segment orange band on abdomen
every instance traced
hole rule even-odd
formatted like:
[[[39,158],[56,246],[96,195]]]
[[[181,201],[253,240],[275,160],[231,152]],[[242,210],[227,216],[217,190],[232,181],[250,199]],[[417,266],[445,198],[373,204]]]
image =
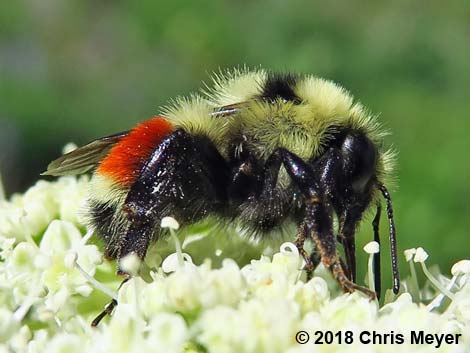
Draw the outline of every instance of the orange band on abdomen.
[[[173,132],[174,128],[167,120],[162,117],[155,117],[138,125],[133,129],[115,145],[101,162],[97,169],[97,173],[110,177],[123,186],[127,186],[133,183],[147,159],[166,136]]]

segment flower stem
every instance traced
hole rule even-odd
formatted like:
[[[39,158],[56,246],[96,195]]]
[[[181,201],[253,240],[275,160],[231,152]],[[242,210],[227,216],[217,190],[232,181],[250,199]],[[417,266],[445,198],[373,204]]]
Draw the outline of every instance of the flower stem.
[[[0,201],[6,200],[6,195],[3,183],[1,173],[0,175]]]
[[[437,280],[430,272],[427,268],[423,260],[423,262],[421,262],[422,269],[424,273],[431,283],[440,291],[445,295],[452,300],[454,299],[454,295]]]
[[[409,291],[412,296],[414,302],[420,302],[421,300],[421,295],[419,289],[419,285],[418,281],[415,267],[413,261],[409,261],[410,267],[411,277],[411,281]]]
[[[427,305],[427,309],[430,311],[431,311],[440,306],[445,296],[443,293],[440,293],[432,302]],[[455,276],[454,275],[451,281],[447,287],[447,291],[448,289],[449,293],[454,286],[460,276],[458,275]]]
[[[172,229],[170,229],[171,237],[173,238],[175,245],[176,255],[177,253],[178,265],[181,267],[185,266],[184,265],[184,258],[183,256],[181,244],[174,230]]]
[[[102,284],[93,277],[86,272],[76,261],[75,265],[77,269],[78,269],[88,282],[92,284],[95,288],[101,291],[110,297],[116,300],[118,299],[117,294]]]
[[[374,253],[370,253],[369,255],[368,262],[368,279],[369,289],[374,292],[375,292],[374,272],[374,268],[373,264],[374,260]]]

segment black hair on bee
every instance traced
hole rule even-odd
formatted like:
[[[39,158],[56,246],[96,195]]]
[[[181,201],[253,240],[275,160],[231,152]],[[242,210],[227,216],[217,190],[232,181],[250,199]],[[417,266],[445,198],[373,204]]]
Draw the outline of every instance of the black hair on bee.
[[[162,110],[160,115],[138,125],[132,130],[100,139],[67,154],[52,162],[44,174],[61,175],[93,171],[89,210],[90,223],[105,242],[105,256],[117,260],[133,252],[143,259],[152,240],[158,239],[161,233],[160,222],[163,217],[172,216],[184,226],[213,214],[226,222],[238,222],[247,233],[266,238],[290,223],[299,228],[295,242],[305,260],[308,277],[319,262],[329,269],[345,292],[359,290],[374,299],[375,293],[356,284],[355,233],[366,210],[375,206],[377,210],[373,223],[374,239],[379,242],[380,196],[385,197],[390,229],[394,293],[399,291],[399,283],[393,210],[390,195],[385,186],[392,172],[393,152],[382,147],[385,134],[374,116],[369,115],[360,103],[354,103],[350,94],[333,82],[307,75],[278,74],[260,70],[236,70],[230,73],[215,76],[213,86],[201,94],[177,100]],[[380,293],[380,261],[376,255],[376,291]],[[314,241],[315,251],[310,256],[304,249],[305,240]],[[337,242],[343,246],[346,262],[341,259],[337,249]],[[334,227],[333,217],[338,218],[338,228]],[[109,314],[116,301],[104,311]]]

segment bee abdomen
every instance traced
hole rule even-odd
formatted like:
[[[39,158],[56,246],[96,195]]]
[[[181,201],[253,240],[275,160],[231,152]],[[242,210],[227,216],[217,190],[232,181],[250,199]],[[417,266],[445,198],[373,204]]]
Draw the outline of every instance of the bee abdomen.
[[[113,147],[105,158],[101,162],[96,172],[104,176],[109,177],[119,184],[126,186],[131,185],[138,175],[139,171],[150,156],[158,144],[175,129],[164,117],[155,117],[140,124],[136,127]]]

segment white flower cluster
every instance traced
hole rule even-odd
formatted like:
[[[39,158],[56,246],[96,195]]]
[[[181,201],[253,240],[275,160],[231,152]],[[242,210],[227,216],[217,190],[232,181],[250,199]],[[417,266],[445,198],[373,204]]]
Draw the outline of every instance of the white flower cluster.
[[[36,334],[45,339],[51,327],[59,327],[77,314],[77,306],[81,303],[76,299],[89,296],[93,289],[82,275],[74,267],[75,261],[93,276],[96,266],[102,262],[102,255],[96,246],[85,244],[92,233],[84,237],[80,229],[79,211],[87,193],[87,179],[63,178],[55,183],[40,181],[23,195],[15,195],[11,201],[0,200],[0,351],[9,347],[15,351],[23,351],[27,344],[34,347],[34,342],[28,343]],[[42,326],[45,330],[34,331],[26,322]]]
[[[430,282],[433,287],[421,291],[417,286],[414,262],[423,264],[423,271],[428,273],[422,249],[408,251],[406,257],[411,266],[412,276],[405,283],[405,292],[382,307],[360,294],[337,294],[324,278],[318,276],[307,282],[300,280],[303,262],[294,244],[286,243],[271,257],[264,256],[241,268],[231,259],[225,259],[220,268],[213,268],[210,258],[197,266],[187,254],[170,255],[159,269],[151,269],[149,278],[134,277],[125,283],[118,292],[118,304],[111,318],[105,318],[96,329],[90,326],[91,321],[102,309],[102,305],[111,299],[95,289],[94,276],[108,288],[117,288],[118,281],[110,264],[103,261],[98,246],[89,244],[91,234],[78,216],[86,195],[87,179],[62,178],[55,182],[39,182],[23,195],[16,196],[10,201],[0,201],[0,353],[15,352],[36,353],[165,352],[268,353],[347,352],[470,352],[470,261],[461,261],[452,268],[452,278],[434,274]],[[463,334],[458,344],[442,344],[436,349],[433,344],[412,345],[409,339],[410,331],[421,331],[427,334]],[[405,336],[403,344],[363,344],[357,339],[362,331]],[[355,339],[352,344],[339,343],[336,338],[331,344],[315,344],[315,331],[339,333],[350,331]],[[310,333],[310,342],[301,345],[295,340],[298,331]],[[137,269],[134,258],[125,262],[130,268]],[[366,247],[371,254],[378,250],[376,244]],[[170,220],[165,220],[169,227],[176,228]]]

